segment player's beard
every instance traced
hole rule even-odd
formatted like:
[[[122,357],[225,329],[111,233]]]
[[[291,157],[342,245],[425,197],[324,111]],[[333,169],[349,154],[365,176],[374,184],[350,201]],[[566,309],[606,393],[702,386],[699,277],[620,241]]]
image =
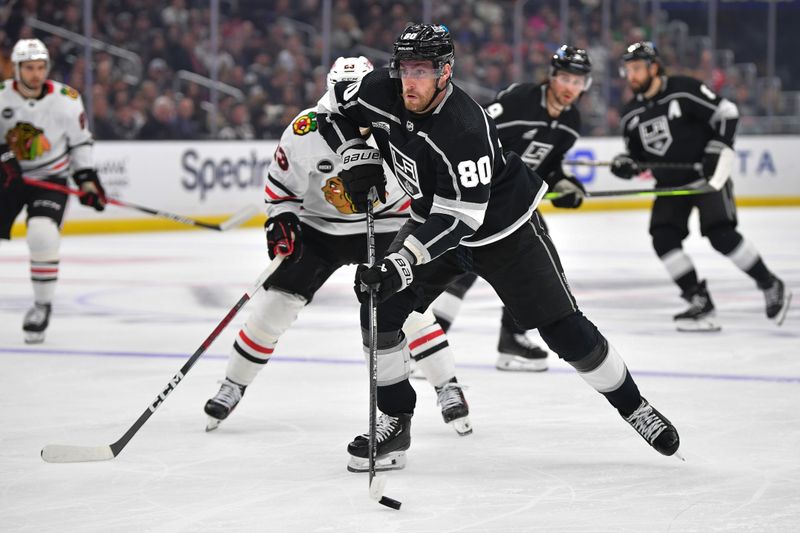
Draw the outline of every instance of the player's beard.
[[[653,80],[653,76],[649,75],[644,82],[637,87],[631,87],[632,91],[636,94],[643,94],[647,92],[650,88],[652,84]]]

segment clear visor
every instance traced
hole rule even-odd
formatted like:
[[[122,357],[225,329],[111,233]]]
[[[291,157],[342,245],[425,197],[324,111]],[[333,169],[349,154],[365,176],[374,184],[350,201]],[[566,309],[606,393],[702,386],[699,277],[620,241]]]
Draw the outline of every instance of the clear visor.
[[[576,74],[561,70],[557,70],[551,77],[552,81],[564,87],[570,87],[577,90],[584,91],[588,90],[592,82],[592,78],[588,75]]]
[[[619,68],[619,75],[623,78],[627,78],[629,73],[635,73],[633,74],[643,73],[647,72],[651,63],[645,60],[632,60],[621,62]]]
[[[431,62],[405,61],[400,61],[399,66],[393,65],[390,69],[390,77],[400,79],[408,78],[413,79],[437,79],[443,74],[443,66],[437,68],[433,66]]]

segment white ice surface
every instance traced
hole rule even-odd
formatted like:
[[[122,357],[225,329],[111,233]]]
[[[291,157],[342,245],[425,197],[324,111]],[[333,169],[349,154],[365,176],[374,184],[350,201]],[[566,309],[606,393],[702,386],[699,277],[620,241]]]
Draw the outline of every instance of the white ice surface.
[[[702,277],[707,278],[724,330],[717,334],[677,334],[670,317],[684,306],[648,244],[646,211],[619,213],[580,213],[547,217],[573,289],[585,313],[601,328],[628,364],[645,397],[674,422],[680,432],[685,463],[658,455],[571,368],[551,355],[551,371],[539,374],[503,373],[493,370],[500,306],[490,287],[482,282],[472,290],[450,336],[472,412],[474,435],[462,438],[442,422],[431,386],[415,380],[418,402],[407,469],[389,474],[386,495],[404,502],[398,513],[370,500],[366,477],[345,471],[347,441],[367,428],[368,380],[360,348],[356,303],[351,291],[352,268],[342,269],[321,291],[280,343],[275,356],[248,391],[235,414],[215,432],[204,433],[203,403],[217,391],[233,336],[248,314],[246,307],[115,460],[86,464],[46,464],[38,455],[44,444],[106,445],[118,439],[149,405],[263,269],[265,254],[262,231],[250,230],[72,237],[63,239],[61,272],[51,325],[44,345],[24,345],[20,325],[31,298],[25,240],[0,244],[0,532],[432,532],[713,532],[788,532],[800,528],[800,299],[781,329],[764,318],[763,297],[751,281],[695,234],[686,244]],[[800,298],[800,209],[742,209],[740,228]]]

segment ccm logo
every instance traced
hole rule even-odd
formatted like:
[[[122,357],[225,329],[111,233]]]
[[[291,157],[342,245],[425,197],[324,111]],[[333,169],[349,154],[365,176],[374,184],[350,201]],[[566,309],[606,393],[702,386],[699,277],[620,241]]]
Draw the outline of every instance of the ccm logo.
[[[360,151],[349,154],[346,154],[343,158],[343,164],[355,163],[359,161],[368,161],[373,160],[380,161],[380,153],[376,151],[368,151]]]

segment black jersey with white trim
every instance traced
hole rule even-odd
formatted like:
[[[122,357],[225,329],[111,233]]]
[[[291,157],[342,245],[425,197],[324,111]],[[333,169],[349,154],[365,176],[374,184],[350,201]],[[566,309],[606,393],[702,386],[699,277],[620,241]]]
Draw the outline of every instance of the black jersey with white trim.
[[[730,101],[716,94],[700,81],[686,76],[661,77],[662,85],[658,93],[649,99],[637,95],[625,105],[621,113],[621,125],[628,152],[637,161],[681,162],[695,163],[701,161],[705,151],[717,152],[724,147],[732,148],[739,116],[737,106]],[[701,176],[695,171],[668,169],[652,169],[659,186],[678,186],[687,184]]]
[[[398,81],[389,77],[388,69],[378,69],[364,77],[361,82],[339,83],[320,102],[320,131],[331,147],[340,154],[348,147],[359,143],[358,127],[369,127],[384,159],[403,188],[412,198],[411,217],[422,224],[405,240],[405,245],[415,256],[418,264],[427,262],[457,245],[480,246],[494,242],[511,233],[527,221],[546,190],[546,186],[535,172],[528,170],[515,153],[504,157],[494,123],[482,108],[457,86],[450,84],[441,103],[428,114],[416,115],[406,110],[399,89]]]
[[[578,139],[581,126],[580,113],[575,106],[567,106],[556,119],[552,118],[547,110],[546,95],[548,84],[521,83],[512,85],[498,94],[493,102],[486,107],[487,112],[495,121],[500,139],[504,148],[518,154],[526,164],[548,182],[551,187],[565,175],[562,166],[565,155]]]

